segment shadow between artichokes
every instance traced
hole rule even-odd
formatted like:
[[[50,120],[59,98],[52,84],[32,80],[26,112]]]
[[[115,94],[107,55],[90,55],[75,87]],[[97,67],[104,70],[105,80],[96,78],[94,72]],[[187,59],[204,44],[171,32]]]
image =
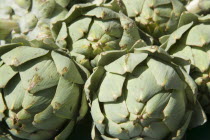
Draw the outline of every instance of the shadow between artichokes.
[[[8,44],[0,46],[0,57],[1,55],[0,64],[0,118],[1,124],[4,124],[7,131],[14,137],[31,140],[46,140],[50,139],[59,140],[65,140],[70,134],[75,124],[84,117],[87,111],[87,102],[84,94],[83,93],[83,86],[90,73],[85,68],[74,61],[71,58],[66,51],[57,49],[38,48],[27,46],[23,44]]]
[[[193,78],[197,84],[200,93],[198,97],[199,100],[201,104],[204,108],[207,113],[210,113],[210,32],[209,34],[210,26],[210,15],[203,16],[199,16],[189,13],[185,12],[187,13],[183,13],[181,17],[180,16],[179,28],[176,30],[170,35],[161,37],[160,39],[162,43],[161,49],[162,48],[163,48],[170,54],[177,57],[180,57],[186,60],[190,60],[191,64],[190,74]]]
[[[134,44],[138,41],[142,41],[145,45],[147,44],[151,44],[152,40],[151,37],[146,34],[139,29],[138,28],[133,20],[121,13],[116,12],[108,7],[107,5],[102,5],[98,6],[95,4],[89,3],[87,4],[82,4],[74,5],[64,19],[57,22],[53,25],[52,29],[54,37],[56,40],[56,44],[61,48],[66,48],[71,51],[71,55],[75,56],[76,60],[81,64],[85,66],[86,68],[91,69],[95,64],[91,62],[94,58],[102,52],[106,51],[115,50],[127,50],[131,49]]]
[[[189,62],[179,58],[169,56],[163,49],[153,46],[149,46],[136,49],[132,52],[128,53],[124,51],[115,51],[105,52],[101,54],[97,62],[97,66],[94,71],[85,84],[85,91],[91,107],[91,113],[94,123],[92,134],[92,140],[98,140],[102,139],[107,140],[181,140],[187,128],[202,125],[206,120],[206,116],[197,100],[197,88],[195,83],[192,78],[188,75],[189,69]]]

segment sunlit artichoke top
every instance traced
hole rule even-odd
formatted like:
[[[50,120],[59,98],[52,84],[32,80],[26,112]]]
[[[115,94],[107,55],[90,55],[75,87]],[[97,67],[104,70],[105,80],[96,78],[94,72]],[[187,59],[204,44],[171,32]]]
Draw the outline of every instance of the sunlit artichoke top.
[[[125,49],[129,50],[138,40],[145,44],[150,42],[149,37],[139,29],[137,27],[134,21],[129,18],[122,13],[118,13],[112,10],[102,6],[98,6],[98,7],[94,4],[79,4],[81,5],[76,5],[72,7],[65,19],[54,24],[52,30],[54,31],[57,45],[63,48],[68,48],[72,53],[72,55],[77,55],[77,59],[80,59],[79,62],[87,66],[90,66],[90,61],[95,58],[99,54],[105,51]]]
[[[74,126],[85,114],[87,110],[87,105],[84,94],[82,94],[83,87],[88,75],[88,71],[83,67],[75,62],[70,57],[65,51],[52,49],[54,50],[26,46],[19,44],[9,44],[0,46],[0,78],[0,124],[3,124],[9,133],[15,137],[31,140],[45,140],[50,139],[63,140],[67,138],[72,131]]]
[[[198,86],[199,91],[203,96],[201,100],[200,100],[202,105],[210,112],[210,31],[209,33],[210,27],[210,16],[208,15],[203,17],[199,17],[195,15],[188,13],[186,13],[181,16],[180,20],[182,24],[178,25],[181,26],[169,36],[168,37],[167,41],[163,43],[162,47],[172,55],[174,56],[181,57],[187,60],[190,60],[192,65],[191,68],[190,74],[194,79]]]
[[[187,3],[187,0],[122,0],[126,9],[127,15],[135,20],[139,26],[151,35],[155,37],[155,38],[159,38],[160,36],[171,33],[174,29],[176,29],[179,19],[180,16],[183,11],[185,11],[185,5],[183,5]]]
[[[205,115],[202,117],[202,110],[196,99],[197,88],[192,78],[188,75],[186,71],[189,67],[188,62],[184,63],[183,59],[170,57],[165,51],[154,46],[135,49],[134,53],[110,52],[105,52],[98,62],[98,66],[85,84],[85,90],[91,106],[91,114],[94,122],[94,126],[92,136],[93,140],[99,140],[96,138],[101,137],[105,140],[135,140],[139,139],[150,140],[181,140],[185,132],[189,125],[189,123],[194,126],[199,125],[205,122]],[[182,66],[177,63],[181,61],[183,64]],[[201,121],[196,121],[197,119]]]

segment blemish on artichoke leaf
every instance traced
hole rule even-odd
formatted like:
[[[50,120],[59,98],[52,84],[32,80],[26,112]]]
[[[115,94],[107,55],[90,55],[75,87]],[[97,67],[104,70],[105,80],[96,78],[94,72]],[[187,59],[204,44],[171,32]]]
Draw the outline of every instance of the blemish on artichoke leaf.
[[[54,111],[55,110],[59,110],[61,107],[63,105],[57,102],[55,102],[53,106]]]
[[[17,58],[13,58],[11,61],[11,65],[18,66],[20,63],[18,59]]]
[[[60,74],[63,75],[68,72],[68,68],[66,67],[64,67],[61,72]]]
[[[43,80],[38,74],[35,74],[30,82],[29,87],[27,90],[29,91],[33,88],[39,83]]]

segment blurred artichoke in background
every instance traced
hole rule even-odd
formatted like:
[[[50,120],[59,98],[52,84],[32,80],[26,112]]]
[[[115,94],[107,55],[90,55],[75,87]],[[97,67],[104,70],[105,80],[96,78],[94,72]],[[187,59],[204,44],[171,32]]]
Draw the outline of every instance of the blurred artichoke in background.
[[[15,137],[30,140],[46,140],[50,139],[61,140],[65,140],[70,134],[77,121],[81,120],[87,111],[87,101],[82,91],[83,89],[83,85],[88,77],[89,73],[84,67],[78,64],[73,60],[70,57],[66,51],[57,49],[36,48],[19,44],[8,44],[6,45],[0,46],[0,54],[1,58],[0,63],[0,117],[1,123],[5,125],[8,132]]]
[[[92,60],[99,54],[105,51],[125,49],[128,50],[132,48],[132,47],[137,41],[141,41],[144,45],[143,46],[147,44],[151,44],[152,40],[148,35],[143,32],[136,26],[135,22],[121,13],[118,13],[106,7],[108,5],[102,5],[98,7],[94,4],[88,3],[90,4],[80,4],[73,6],[64,20],[59,21],[53,25],[52,32],[53,30],[57,45],[62,48],[66,48],[70,50],[72,55],[74,55],[79,63],[90,69],[91,69],[94,64],[91,64],[91,60]]]
[[[105,140],[135,140],[139,139],[150,140],[181,140],[184,135],[187,128],[201,125],[206,121],[206,117],[201,107],[196,98],[197,88],[193,80],[187,73],[189,70],[189,63],[184,61],[183,59],[170,57],[166,52],[154,46],[135,49],[134,53],[126,53],[122,51],[103,52],[98,60],[98,67],[96,67],[92,75],[90,76],[85,85],[85,91],[90,102],[92,116],[94,123],[92,138],[94,140],[104,139]]]
[[[55,22],[60,19],[64,18],[67,13],[68,13],[68,9],[77,1],[73,0],[7,0],[5,3],[5,0],[0,0],[0,40],[5,40],[10,43],[12,38],[18,38],[19,36],[27,38],[29,40],[34,41],[36,45],[39,40],[42,44],[42,42],[45,44],[53,44],[53,39],[51,34],[50,25],[51,23]]]
[[[179,28],[170,35],[169,36],[165,36],[160,39],[163,44],[161,47],[165,49],[168,53],[174,56],[180,57],[191,61],[192,66],[191,67],[190,74],[193,78],[197,84],[200,93],[199,95],[199,99],[202,105],[209,114],[210,112],[210,31],[209,33],[210,27],[210,17],[209,15],[202,17],[193,14],[187,13],[183,13],[180,19],[180,21]]]

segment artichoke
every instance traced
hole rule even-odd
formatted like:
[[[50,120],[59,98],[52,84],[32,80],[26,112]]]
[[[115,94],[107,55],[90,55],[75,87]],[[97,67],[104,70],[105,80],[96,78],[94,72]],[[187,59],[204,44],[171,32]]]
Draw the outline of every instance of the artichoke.
[[[122,51],[103,52],[97,62],[98,67],[96,67],[92,75],[90,76],[85,85],[85,91],[91,107],[91,112],[94,123],[92,138],[96,140],[101,138],[105,140],[181,140],[187,128],[203,124],[206,120],[205,115],[196,99],[197,87],[193,80],[187,73],[190,64],[182,59],[169,56],[165,51],[155,46],[149,46],[136,49],[134,52],[126,53]]]
[[[150,37],[139,29],[137,27],[134,21],[124,15],[124,14],[116,12],[109,8],[106,8],[110,5],[105,5],[97,6],[94,4],[88,3],[90,4],[79,4],[72,7],[67,15],[65,19],[61,20],[54,24],[52,28],[53,34],[56,39],[56,44],[62,48],[66,48],[70,50],[72,55],[75,56],[77,61],[83,65],[90,69],[94,66],[94,63],[91,64],[91,60],[93,60],[96,56],[102,52],[106,51],[115,50],[125,49],[127,50],[131,49],[134,44],[138,41],[140,41],[145,44],[151,44],[152,40]]]
[[[64,18],[65,16],[68,12],[68,7],[71,7],[74,2],[75,4],[75,0],[7,0],[7,2],[4,1],[6,0],[0,0],[0,39],[4,40],[8,40],[6,41],[10,43],[12,38],[20,37],[18,36],[24,37],[32,41],[36,41],[37,43],[37,39],[42,42],[46,44],[52,44],[53,40],[51,33],[50,26],[51,23],[55,22],[60,19]]]
[[[71,58],[65,50],[41,48],[38,48],[27,46],[23,44],[9,44],[0,46],[0,54],[1,58],[0,63],[0,117],[0,121],[7,126],[7,130],[12,135],[18,138],[33,140],[45,140],[49,139],[60,140],[65,140],[71,132],[77,121],[81,120],[87,111],[87,102],[82,90],[89,73],[84,67],[78,64],[73,60]]]
[[[172,33],[173,31],[177,29],[178,25],[179,19],[182,13],[187,11],[192,13],[199,14],[205,14],[209,13],[210,5],[210,1],[208,0],[92,0],[94,4],[95,3],[99,5],[103,5],[104,4],[108,6],[117,11],[121,10],[122,11],[129,17],[135,20],[138,26],[146,32],[153,36],[153,37],[157,39],[162,36],[168,34]],[[160,42],[156,42],[157,44]]]
[[[149,33],[151,35],[157,38],[161,37],[162,35],[169,34],[174,30],[177,28],[178,21],[180,16],[183,11],[186,11],[185,6],[185,4],[189,1],[185,0],[122,0],[126,9],[127,15],[135,20],[140,27],[142,29]]]
[[[210,112],[210,32],[209,34],[210,26],[210,16],[208,15],[203,17],[199,17],[195,15],[188,13],[183,13],[180,19],[180,21],[179,28],[170,35],[169,36],[165,36],[160,39],[163,44],[161,47],[165,49],[168,53],[174,56],[181,57],[187,60],[190,60],[192,65],[190,72],[190,74],[193,78],[197,84],[198,86],[199,92],[202,94],[199,94],[199,99],[202,105],[209,114]],[[166,40],[166,42],[163,41]]]

